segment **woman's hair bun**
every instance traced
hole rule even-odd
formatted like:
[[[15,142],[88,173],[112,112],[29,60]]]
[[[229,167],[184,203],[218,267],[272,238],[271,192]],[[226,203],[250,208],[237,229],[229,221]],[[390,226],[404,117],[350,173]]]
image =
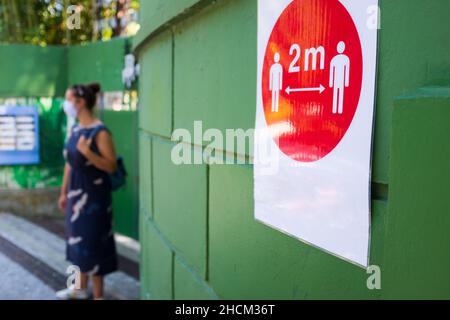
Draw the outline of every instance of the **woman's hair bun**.
[[[86,105],[88,109],[92,110],[94,107],[96,103],[97,99],[97,95],[101,90],[101,85],[98,83],[93,83],[85,85],[82,84],[74,85],[70,88],[73,90],[74,95],[78,98],[84,99],[86,101]]]
[[[90,83],[92,84],[88,84],[87,87],[89,87],[89,88],[92,92],[93,93],[96,95],[97,94],[101,91],[101,85],[98,83]]]

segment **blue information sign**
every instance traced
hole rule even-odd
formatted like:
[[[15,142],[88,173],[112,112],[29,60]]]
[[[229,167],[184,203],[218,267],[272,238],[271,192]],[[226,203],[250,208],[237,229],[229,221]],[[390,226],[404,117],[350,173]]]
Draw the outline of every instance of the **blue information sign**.
[[[13,165],[38,164],[40,160],[39,155],[39,115],[36,106],[0,106],[0,165]]]

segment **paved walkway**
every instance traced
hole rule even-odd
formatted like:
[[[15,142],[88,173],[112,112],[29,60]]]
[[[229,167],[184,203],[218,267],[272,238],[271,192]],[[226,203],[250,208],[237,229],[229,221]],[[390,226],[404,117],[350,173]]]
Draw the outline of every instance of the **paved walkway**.
[[[19,264],[16,263],[1,253],[0,254],[0,284],[1,288],[0,293],[0,299],[5,300],[50,300],[54,299],[54,291],[39,279],[30,273]]]
[[[0,299],[33,299],[54,299],[54,291],[65,287],[66,279],[66,271],[69,264],[64,258],[65,246],[62,236],[62,225],[59,220],[36,220],[30,221],[20,217],[9,214],[0,214]],[[105,290],[107,298],[114,299],[139,299],[139,293],[138,268],[136,263],[130,259],[132,250],[125,249],[118,243],[120,255],[119,260],[119,270],[105,278]],[[118,242],[124,237],[118,237]]]

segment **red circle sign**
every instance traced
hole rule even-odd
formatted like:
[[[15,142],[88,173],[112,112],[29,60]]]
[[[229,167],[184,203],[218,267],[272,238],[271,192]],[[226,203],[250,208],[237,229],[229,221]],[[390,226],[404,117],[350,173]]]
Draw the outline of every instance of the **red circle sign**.
[[[330,153],[341,141],[353,120],[359,101],[361,90],[363,69],[361,44],[356,26],[346,8],[337,0],[294,0],[283,12],[273,28],[265,53],[262,75],[262,95],[265,118],[272,134],[282,152],[296,161],[305,162],[317,161]]]

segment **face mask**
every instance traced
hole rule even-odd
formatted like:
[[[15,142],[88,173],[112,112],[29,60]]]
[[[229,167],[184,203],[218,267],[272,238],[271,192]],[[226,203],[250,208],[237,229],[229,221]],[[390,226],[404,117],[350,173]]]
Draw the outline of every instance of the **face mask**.
[[[69,101],[65,100],[63,106],[64,111],[69,118],[76,118],[77,116],[77,111],[73,103]]]

